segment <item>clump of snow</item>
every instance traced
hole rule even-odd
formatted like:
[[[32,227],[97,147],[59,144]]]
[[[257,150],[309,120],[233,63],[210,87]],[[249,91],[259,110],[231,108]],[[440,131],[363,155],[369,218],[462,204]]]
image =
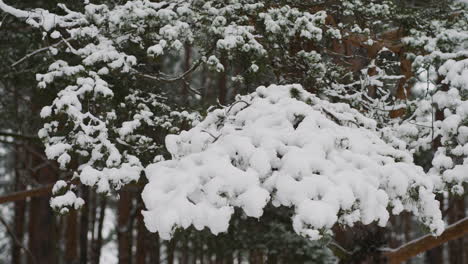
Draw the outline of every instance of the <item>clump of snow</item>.
[[[65,194],[56,196],[51,198],[50,203],[51,207],[56,210],[60,210],[58,211],[63,214],[67,213],[70,209],[77,209],[81,208],[84,204],[84,200],[81,198],[77,197],[75,193],[72,191],[67,191]]]
[[[64,181],[62,180],[57,181],[54,185],[52,190],[52,194],[55,195],[57,194],[62,190],[68,186],[68,184]]]
[[[97,192],[102,193],[106,193],[111,191],[111,185],[118,189],[122,186],[128,183],[133,181],[137,181],[140,175],[142,169],[140,164],[123,163],[119,168],[103,168],[102,170],[98,170],[88,165],[83,166],[79,175],[79,178],[82,184],[93,187],[93,186],[97,186]]]
[[[198,229],[209,228],[213,234],[226,231],[235,206],[241,208],[247,216],[260,217],[265,207],[270,201],[274,206],[294,206],[293,227],[298,234],[314,239],[319,239],[338,223],[349,226],[359,221],[366,225],[375,221],[383,227],[387,222],[391,213],[397,214],[403,210],[411,211],[436,234],[440,234],[444,227],[437,201],[432,194],[434,186],[421,167],[414,165],[411,154],[403,150],[396,149],[379,138],[375,121],[367,118],[346,104],[335,104],[324,101],[307,92],[299,85],[259,87],[253,94],[243,96],[229,107],[212,111],[204,120],[192,129],[166,138],[167,149],[174,159],[151,164],[144,170],[149,181],[142,194],[147,210],[143,211],[146,227],[152,232],[158,232],[162,238],[169,239],[176,227],[188,228],[191,224]]]

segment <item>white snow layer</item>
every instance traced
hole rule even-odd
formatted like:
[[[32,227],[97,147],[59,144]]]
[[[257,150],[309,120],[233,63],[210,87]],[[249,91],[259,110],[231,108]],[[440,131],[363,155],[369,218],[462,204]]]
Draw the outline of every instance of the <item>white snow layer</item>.
[[[142,194],[147,210],[143,212],[146,227],[152,232],[158,232],[162,238],[169,239],[176,227],[186,228],[192,225],[199,230],[207,227],[214,234],[226,231],[235,207],[242,208],[247,216],[259,218],[268,202],[276,206],[294,207],[293,226],[296,232],[311,239],[319,239],[337,223],[350,226],[357,222],[368,224],[375,221],[382,226],[386,225],[390,213],[398,214],[403,210],[412,211],[434,234],[440,234],[444,227],[438,202],[433,195],[434,186],[421,167],[415,166],[409,152],[396,149],[380,139],[374,121],[365,117],[345,104],[333,104],[322,100],[307,92],[299,85],[259,87],[253,94],[241,97],[229,107],[212,111],[205,120],[189,131],[184,131],[179,135],[169,135],[166,139],[167,148],[174,159],[149,165],[145,171],[149,181]]]

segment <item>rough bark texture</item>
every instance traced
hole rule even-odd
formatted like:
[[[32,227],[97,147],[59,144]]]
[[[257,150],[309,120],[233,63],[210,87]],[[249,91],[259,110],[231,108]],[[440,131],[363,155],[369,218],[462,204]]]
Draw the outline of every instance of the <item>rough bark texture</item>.
[[[176,244],[176,242],[174,238],[168,242],[166,247],[167,263],[169,264],[173,264],[174,262],[174,256]]]
[[[118,244],[119,260],[119,264],[131,264],[132,260],[131,259],[131,238],[132,240],[131,231],[129,228],[130,219],[131,215],[131,194],[126,190],[121,190],[119,194],[120,198],[118,202]]]
[[[149,263],[155,264],[159,264],[161,263],[160,258],[161,258],[160,253],[161,252],[160,245],[160,240],[158,234],[154,234],[147,232],[147,236],[148,244],[147,242],[149,254]]]
[[[77,229],[78,225],[77,221],[78,217],[77,211],[73,210],[72,210],[66,218],[67,218],[66,236],[65,253],[65,260],[67,264],[73,264],[77,263],[78,257],[77,259],[78,253],[78,231]]]
[[[25,200],[15,201],[14,208],[14,231],[17,238],[21,243],[23,243],[25,219],[26,202]],[[11,262],[13,264],[21,264],[21,247],[15,243],[12,243]],[[21,176],[19,171],[16,167],[15,172],[15,191],[18,192],[24,190],[25,187],[20,178]],[[18,154],[19,148],[15,146],[15,163],[18,164],[19,152]]]
[[[55,230],[54,226],[55,219],[54,214],[49,204],[50,196],[36,196],[31,198],[29,209],[29,248],[32,254],[36,259],[38,264],[55,264],[57,259],[56,253]],[[55,170],[49,166],[46,166],[34,172],[33,177],[39,184],[49,184],[55,181],[57,177],[55,174]],[[40,164],[44,161],[36,156],[33,160],[33,164]],[[31,259],[28,263],[34,263]]]
[[[448,242],[449,251],[448,249],[449,257],[449,264],[464,264],[468,262],[468,259],[465,259],[464,252],[464,237],[460,237],[462,238]],[[454,223],[460,219],[463,219],[465,216],[465,205],[463,197],[456,197],[452,196],[450,199],[451,203],[451,207],[448,216],[449,223]]]
[[[89,220],[89,205],[85,204],[81,209],[80,226],[80,263],[82,264],[86,264],[88,260],[88,242]],[[89,197],[89,187],[85,186],[82,186],[82,196],[85,201],[87,201]]]
[[[103,195],[100,199],[99,212],[98,227],[96,233],[96,240],[95,240],[92,248],[93,252],[93,256],[92,261],[93,264],[99,264],[100,260],[101,251],[102,243],[102,233],[104,222],[105,216],[105,212],[107,205],[107,198]]]
[[[220,74],[218,82],[218,100],[221,105],[225,105],[227,100],[227,76],[226,72],[227,68],[225,56],[222,56],[221,58],[221,62],[224,67],[224,71]]]
[[[144,222],[143,217],[140,212],[139,214],[138,212],[137,221],[137,231],[136,252],[136,259],[135,263],[138,264],[145,264],[146,262],[146,256],[147,250],[146,252],[147,236],[147,232]]]

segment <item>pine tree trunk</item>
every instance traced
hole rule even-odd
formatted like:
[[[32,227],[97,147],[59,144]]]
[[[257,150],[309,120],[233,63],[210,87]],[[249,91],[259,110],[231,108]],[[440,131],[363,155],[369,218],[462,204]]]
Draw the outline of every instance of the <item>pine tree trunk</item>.
[[[270,264],[277,264],[278,262],[278,255],[276,254],[269,254],[267,258],[267,262],[265,263]]]
[[[168,242],[167,243],[166,247],[167,254],[166,252],[167,258],[167,263],[169,264],[173,264],[174,262],[174,258],[176,243],[175,238],[173,238]]]
[[[190,46],[186,44],[185,49],[185,53],[184,68],[184,72],[188,71],[190,69],[191,65],[191,57],[192,51]],[[184,80],[184,82],[182,94],[182,98],[184,102],[184,104],[187,104],[189,100],[189,94],[190,84],[189,79],[190,81],[190,76],[187,76],[187,80]]]
[[[200,264],[206,263],[205,262],[205,256],[204,245],[205,245],[202,239],[200,239],[200,249],[199,254]]]
[[[118,202],[118,244],[119,260],[119,264],[131,264],[131,230],[129,230],[131,209],[131,195],[127,190],[123,190],[119,192],[120,198]]]
[[[180,263],[183,264],[189,264],[189,255],[190,253],[188,245],[188,237],[183,237],[183,244],[181,250],[181,258]]]
[[[100,260],[102,244],[102,232],[104,223],[106,207],[107,207],[107,199],[105,196],[101,196],[100,199],[100,206],[99,214],[98,227],[96,235],[97,236],[92,248],[93,252],[93,263],[95,264],[99,264]]]
[[[218,82],[218,100],[221,105],[226,105],[227,97],[227,76],[226,69],[227,71],[226,59],[224,55],[221,58],[221,62],[223,65],[225,70],[224,71],[220,73],[220,76]]]
[[[449,261],[450,264],[465,264],[464,253],[463,255],[465,249],[464,244],[464,237],[456,240],[451,241],[448,243]],[[455,197],[451,196],[450,199],[451,203],[450,203],[452,207],[448,213],[448,217],[449,225],[465,217],[465,210],[464,197]]]
[[[65,253],[65,262],[68,264],[73,264],[77,263],[78,250],[77,237],[78,233],[77,226],[77,220],[78,214],[76,210],[72,210],[67,216],[67,220],[66,235],[65,240],[66,238]]]
[[[154,264],[160,264],[160,244],[159,235],[157,234],[153,234],[149,232],[147,232],[148,247],[149,255],[149,263]]]
[[[55,263],[54,253],[55,252],[55,238],[53,224],[54,226],[54,217],[49,205],[49,197],[34,197],[31,198],[29,214],[29,248],[32,254],[36,259],[38,264],[50,264]],[[30,259],[28,263],[35,264],[33,260]]]
[[[83,264],[87,264],[88,258],[88,242],[89,220],[89,205],[85,203],[83,207],[81,208],[80,227],[80,263]],[[89,187],[85,186],[82,186],[82,197],[87,203],[89,200]]]
[[[224,258],[222,249],[218,243],[216,243],[215,246],[215,263],[218,264],[224,264]]]
[[[90,254],[92,257],[93,251],[92,253],[93,247],[93,246],[96,242],[96,235],[97,207],[97,195],[93,190],[91,193],[90,191],[89,207],[90,217],[89,222],[90,220],[90,228],[89,228],[91,235],[91,240],[89,241],[91,246],[90,248],[91,250]]]
[[[410,213],[406,212],[404,215],[404,220],[403,218],[404,224],[404,229],[405,243],[411,240],[411,229],[412,219]],[[410,264],[413,262],[410,260],[408,260],[406,264]]]
[[[18,239],[21,243],[23,242],[24,232],[25,219],[26,201],[22,200],[15,202],[14,207],[14,231]],[[18,169],[20,156],[19,151],[19,147],[15,144],[14,156],[15,154],[15,191],[19,191],[24,190],[25,187],[20,178],[21,177],[20,173]],[[13,264],[21,264],[21,247],[15,243],[12,243],[11,262]]]
[[[36,258],[36,262],[30,259],[29,259],[28,263],[35,264],[52,264],[56,263],[56,245],[55,220],[54,214],[49,203],[50,196],[31,197],[29,208],[29,225],[28,229],[29,237],[29,249],[34,257]],[[56,175],[54,171],[49,165],[38,170],[33,176],[39,184],[47,184],[56,181]],[[32,159],[33,166],[39,165],[44,161],[35,155]],[[36,153],[42,153],[40,149],[33,146],[32,147]]]
[[[250,251],[249,259],[249,263],[256,264],[263,264],[264,262],[263,257],[263,253],[258,249],[254,249]]]
[[[197,264],[199,259],[199,250],[200,252],[199,242],[197,238],[194,238],[192,241],[193,245],[192,254],[192,264]]]
[[[145,264],[146,260],[146,256],[147,232],[143,219],[143,217],[140,212],[138,215],[137,230],[136,252],[136,264]]]

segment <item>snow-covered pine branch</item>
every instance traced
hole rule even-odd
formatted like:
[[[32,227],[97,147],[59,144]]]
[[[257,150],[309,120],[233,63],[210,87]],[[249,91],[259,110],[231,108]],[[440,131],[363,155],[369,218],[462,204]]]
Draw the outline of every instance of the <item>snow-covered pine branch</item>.
[[[440,234],[445,226],[434,193],[434,184],[425,174],[422,168],[414,165],[411,154],[403,149],[396,149],[381,139],[374,120],[367,118],[346,104],[335,104],[322,100],[307,92],[299,85],[272,86],[260,87],[254,93],[238,98],[247,103],[236,103],[232,106],[210,112],[204,120],[192,129],[166,138],[166,146],[174,159],[149,165],[145,170],[149,181],[142,194],[147,210],[143,212],[147,228],[153,232],[159,232],[162,238],[169,239],[176,228],[187,228],[192,225],[198,229],[209,228],[213,234],[226,231],[235,206],[241,208],[248,217],[260,217],[266,204],[270,202],[275,206],[294,207],[293,226],[297,233],[315,240],[327,235],[335,224],[350,226],[357,222],[368,224],[375,222],[382,226],[386,225],[390,214],[398,214],[405,210],[411,212],[435,234]]]
[[[434,193],[447,190],[460,194],[464,191],[468,158],[467,61],[468,13],[461,11],[433,22],[430,14],[419,16],[400,46],[406,45],[411,51],[380,60],[388,44],[381,33],[394,28],[400,18],[392,1],[348,0],[318,8],[323,2],[235,0],[166,1],[130,0],[123,4],[94,4],[86,2],[81,10],[72,10],[61,4],[62,16],[43,9],[20,10],[0,1],[0,10],[18,18],[43,32],[44,39],[52,43],[47,47],[49,69],[36,76],[40,87],[57,95],[40,113],[46,124],[38,133],[45,144],[47,157],[57,160],[62,169],[70,169],[72,160],[78,162],[74,179],[105,194],[138,179],[144,169],[150,181],[143,194],[147,208],[145,220],[149,229],[169,238],[175,228],[193,225],[199,229],[207,227],[214,233],[226,231],[234,207],[241,208],[248,216],[259,217],[267,203],[294,208],[293,226],[298,234],[314,239],[327,235],[334,224],[350,226],[357,222],[386,224],[390,214],[410,211],[435,234],[440,234],[444,226]],[[177,83],[187,84],[186,77],[196,75],[199,68],[231,77],[227,84],[243,83],[243,93],[261,84],[279,84],[302,83],[306,89],[296,85],[261,87],[255,93],[241,97],[228,107],[210,112],[203,122],[177,136],[168,136],[165,143],[174,160],[160,162],[167,153],[163,144],[166,134],[179,132],[197,123],[198,115],[168,100],[167,93],[176,98],[174,87]],[[435,90],[408,103],[394,100],[395,89],[407,89],[395,83],[401,76],[401,58],[413,60],[414,74],[424,68],[428,74],[427,83],[436,82]],[[74,187],[60,180],[54,189],[53,208],[63,213],[82,204],[82,200],[70,191]],[[429,153],[432,162],[426,172],[413,161],[413,154]],[[186,46],[193,52],[192,64],[184,69],[179,65]],[[371,52],[362,47],[379,47],[377,55],[366,62],[356,61],[356,57],[367,60],[360,52]],[[397,108],[406,110],[408,115],[390,121],[387,113]],[[335,23],[333,16],[344,22],[351,17],[360,17],[356,23]],[[18,61],[23,62],[44,51],[40,49]],[[346,102],[351,104],[333,104],[326,101]],[[348,44],[357,38],[358,46]]]
[[[136,0],[113,5],[85,3],[82,10],[73,11],[63,4],[59,6],[66,15],[59,15],[43,9],[21,10],[0,2],[0,9],[43,31],[44,38],[56,43],[47,48],[52,60],[47,72],[36,75],[39,87],[45,89],[58,88],[57,95],[52,104],[42,109],[41,116],[45,121],[44,127],[39,131],[39,137],[45,142],[47,158],[57,160],[63,170],[69,168],[72,160],[80,160],[75,177],[79,178],[81,183],[96,188],[98,192],[106,193],[117,189],[132,181],[138,180],[142,168],[156,156],[164,154],[162,130],[168,132],[177,128],[177,121],[188,122],[195,120],[197,115],[169,107],[169,102],[155,95],[161,93],[161,87],[157,87],[157,92],[143,88],[138,84],[149,76],[156,76],[155,86],[160,85],[159,81],[185,82],[185,77],[194,71],[202,64],[216,72],[221,72],[225,70],[219,58],[223,56],[247,57],[252,69],[246,74],[254,74],[260,69],[256,62],[270,57],[267,50],[272,50],[280,38],[286,45],[295,36],[308,41],[320,41],[322,37],[322,28],[326,15],[323,11],[312,13],[287,6],[279,8],[252,0],[242,0],[225,3],[221,1],[183,1],[173,0],[157,3],[146,0]],[[181,74],[174,74],[164,67],[166,58],[181,55],[184,45],[191,45],[199,56],[193,66]],[[323,71],[320,56],[315,53],[308,54],[298,51],[294,56],[309,60],[308,65]],[[137,129],[143,124],[151,127],[151,135]],[[121,79],[131,79],[133,83],[122,86]],[[122,99],[139,98],[138,102],[128,102]],[[148,70],[154,68],[162,69],[155,73]],[[123,109],[122,105],[133,109]],[[141,149],[147,150],[143,156]],[[167,78],[168,74],[177,77]]]

